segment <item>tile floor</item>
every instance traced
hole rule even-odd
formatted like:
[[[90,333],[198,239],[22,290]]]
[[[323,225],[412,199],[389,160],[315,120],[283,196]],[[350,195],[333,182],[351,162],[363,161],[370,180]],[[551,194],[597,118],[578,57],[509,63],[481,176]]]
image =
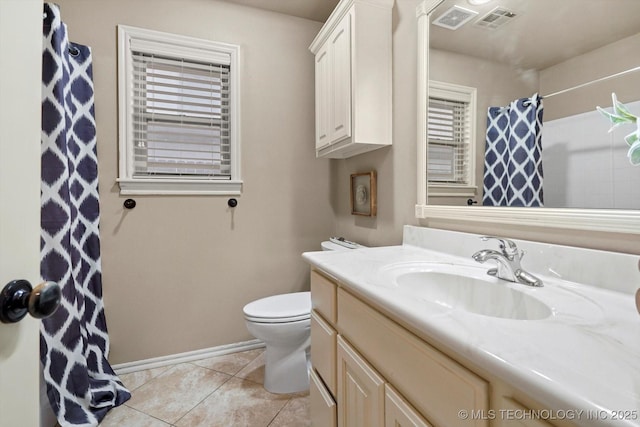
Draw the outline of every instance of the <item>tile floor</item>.
[[[281,395],[268,393],[262,386],[264,371],[264,349],[258,349],[121,375],[119,377],[132,393],[132,398],[123,405],[110,411],[99,426],[103,427],[306,427],[310,426],[308,393]]]

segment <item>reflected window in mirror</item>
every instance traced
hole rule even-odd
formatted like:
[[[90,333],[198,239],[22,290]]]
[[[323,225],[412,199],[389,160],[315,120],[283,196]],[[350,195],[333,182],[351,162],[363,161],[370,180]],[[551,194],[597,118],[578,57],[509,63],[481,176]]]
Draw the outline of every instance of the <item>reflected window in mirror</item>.
[[[435,81],[429,81],[429,99],[427,135],[427,176],[430,193],[446,196],[447,194],[464,195],[473,195],[476,187],[475,178],[475,149],[476,145],[475,136],[476,108],[476,88],[454,84]]]

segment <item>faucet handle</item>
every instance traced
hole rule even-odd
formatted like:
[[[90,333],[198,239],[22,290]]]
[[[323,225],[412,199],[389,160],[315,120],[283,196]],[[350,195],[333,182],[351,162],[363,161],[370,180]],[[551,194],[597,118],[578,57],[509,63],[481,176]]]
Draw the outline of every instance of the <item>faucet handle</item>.
[[[511,258],[517,255],[521,258],[524,254],[524,250],[520,255],[517,245],[513,241],[509,239],[492,236],[483,236],[479,238],[484,241],[487,241],[491,239],[499,241],[499,247],[502,252],[506,256]]]

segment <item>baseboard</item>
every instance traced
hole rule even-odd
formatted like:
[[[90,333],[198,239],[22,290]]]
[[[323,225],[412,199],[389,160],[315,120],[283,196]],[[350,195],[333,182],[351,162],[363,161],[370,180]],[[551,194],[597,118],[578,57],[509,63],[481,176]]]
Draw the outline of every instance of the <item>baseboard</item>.
[[[265,345],[262,341],[255,339],[253,340],[230,344],[187,352],[130,362],[114,365],[111,366],[118,375],[166,366],[218,356],[259,348],[263,348]]]

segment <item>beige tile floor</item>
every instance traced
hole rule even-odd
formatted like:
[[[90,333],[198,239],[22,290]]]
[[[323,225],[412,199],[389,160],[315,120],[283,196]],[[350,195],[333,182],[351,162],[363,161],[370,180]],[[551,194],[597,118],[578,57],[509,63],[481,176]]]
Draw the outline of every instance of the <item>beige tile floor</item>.
[[[120,378],[132,393],[132,398],[123,405],[110,411],[99,426],[103,427],[303,427],[310,426],[308,393],[281,395],[268,393],[262,386],[264,371],[264,349],[258,349],[121,375]]]

